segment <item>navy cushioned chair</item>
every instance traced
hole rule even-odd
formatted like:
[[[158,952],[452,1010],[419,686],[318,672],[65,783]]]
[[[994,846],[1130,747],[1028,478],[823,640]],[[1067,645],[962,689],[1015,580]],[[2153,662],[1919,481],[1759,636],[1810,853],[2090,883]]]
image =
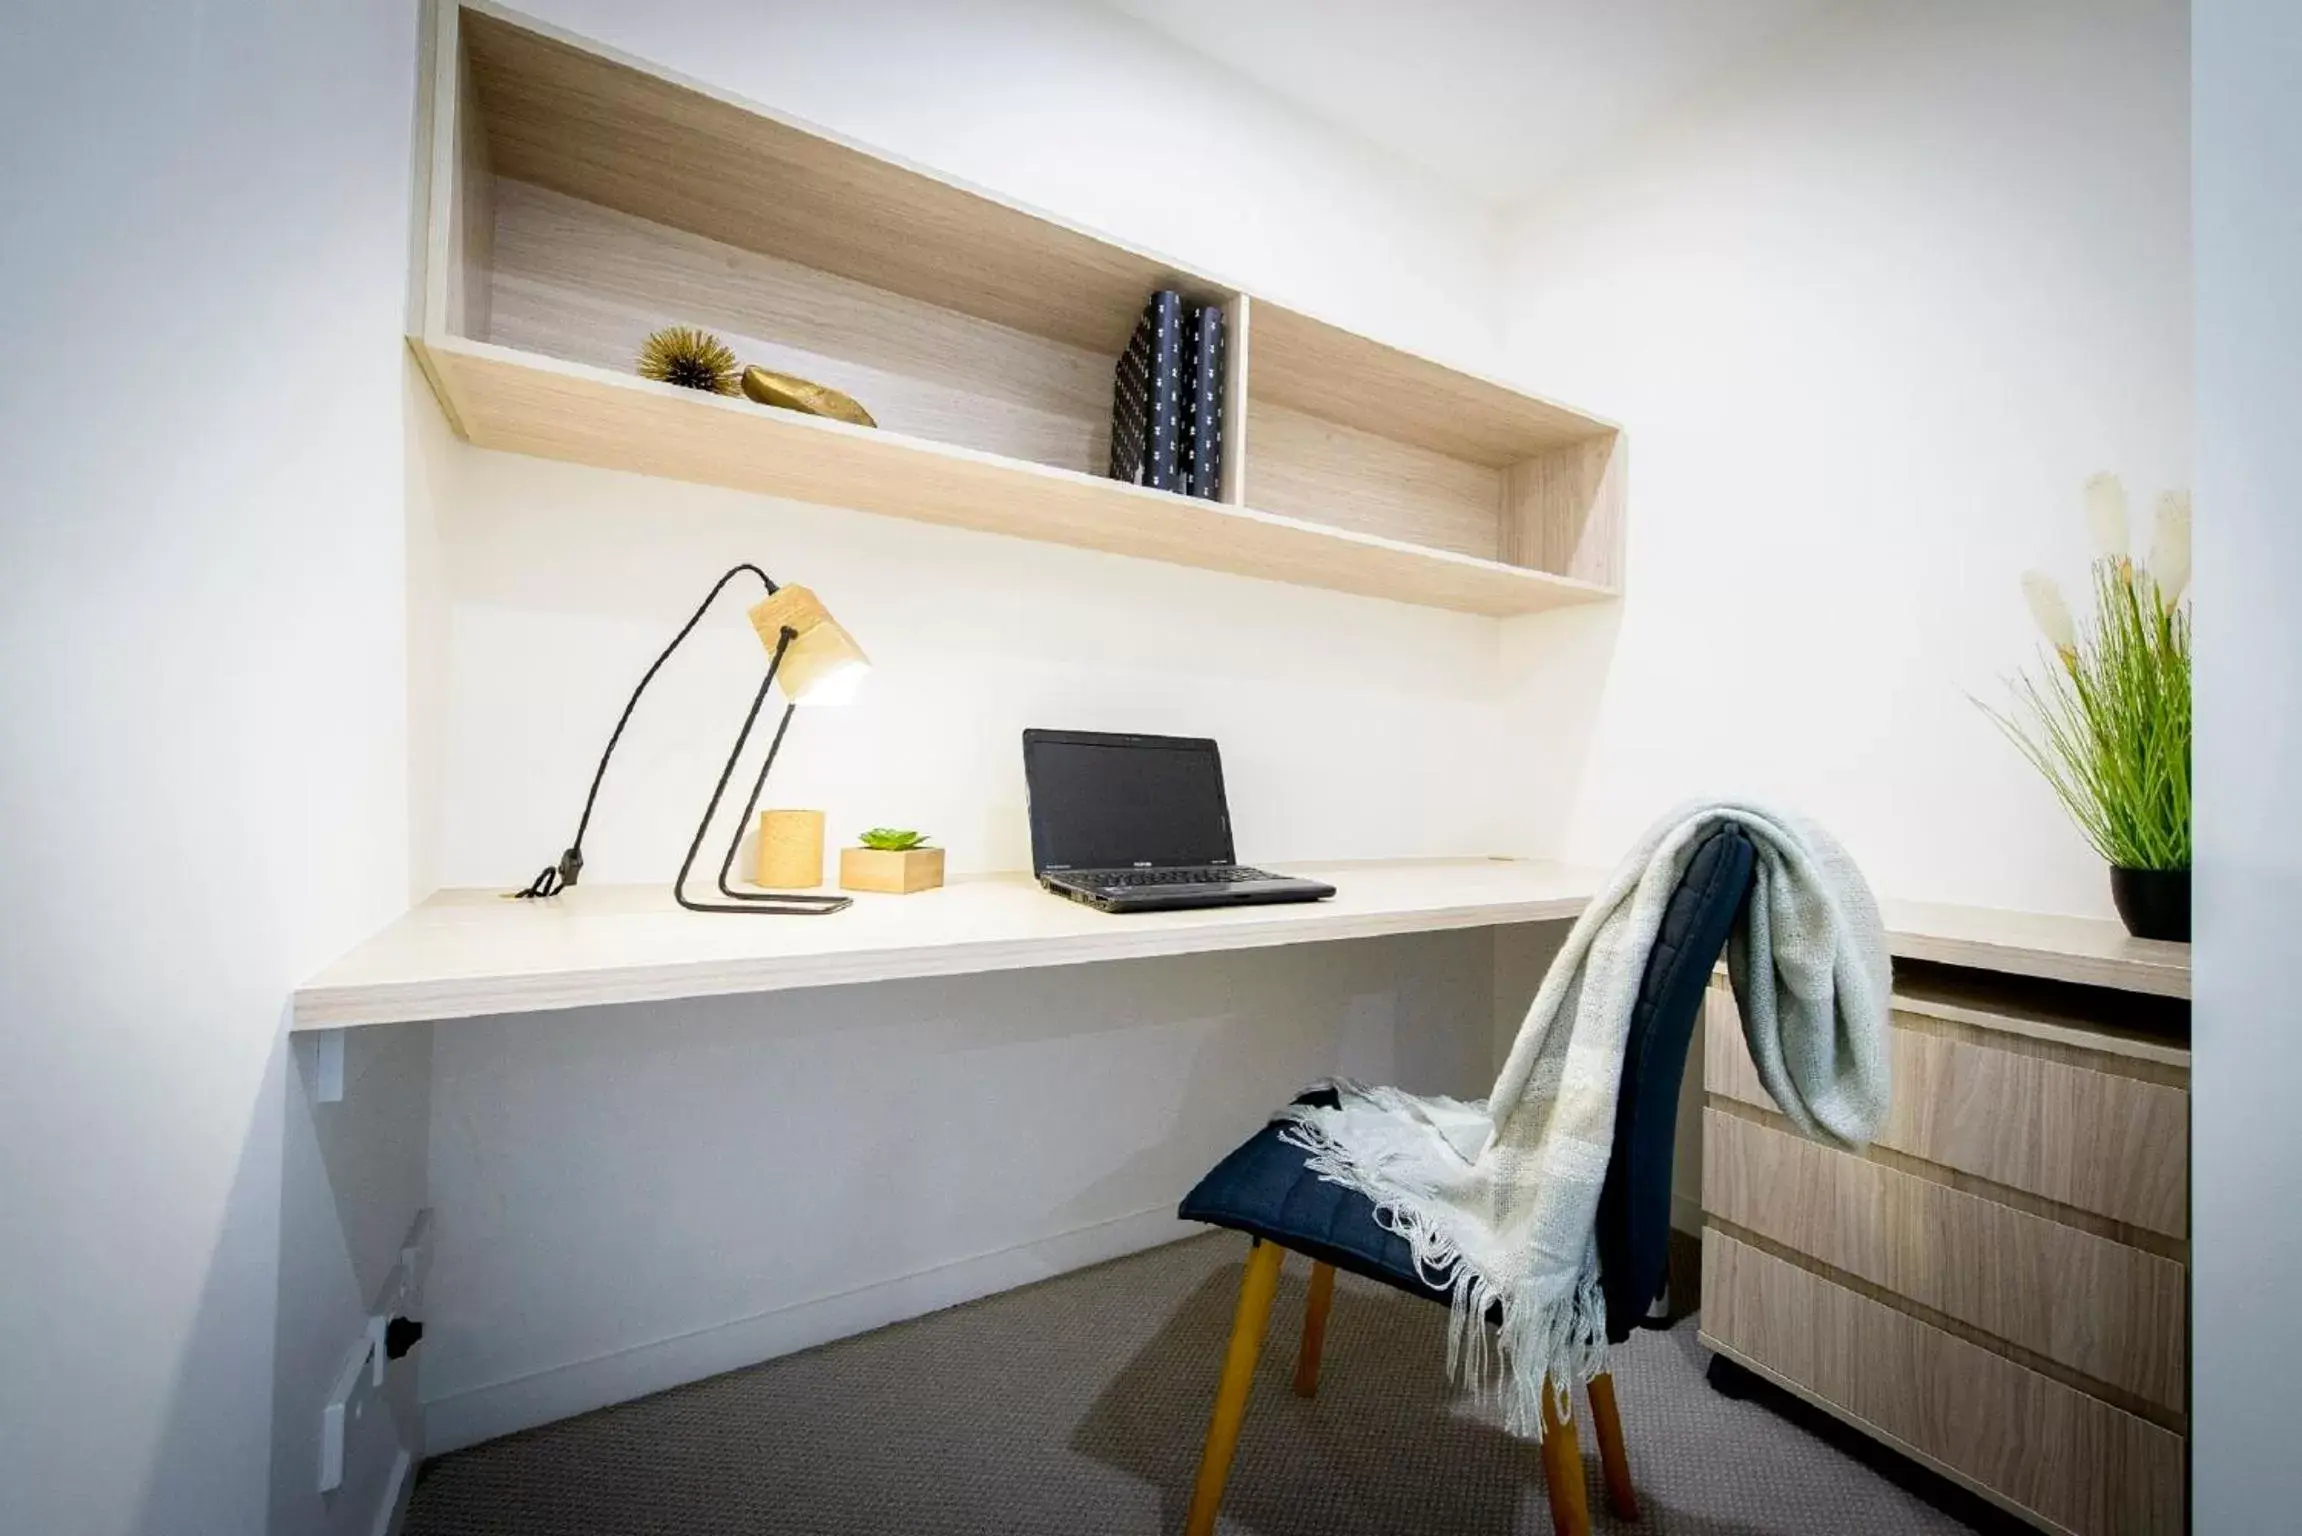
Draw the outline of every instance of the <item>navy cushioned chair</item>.
[[[1678,1097],[1691,1034],[1713,968],[1751,888],[1756,848],[1741,828],[1725,823],[1698,843],[1674,891],[1645,969],[1628,1034],[1611,1157],[1600,1199],[1597,1234],[1609,1342],[1622,1342],[1648,1311],[1664,1284]],[[1281,1140],[1277,1123],[1266,1126],[1214,1168],[1179,1206],[1182,1218],[1245,1232],[1253,1241],[1186,1530],[1188,1536],[1211,1536],[1285,1250],[1305,1254],[1314,1263],[1294,1384],[1298,1396],[1313,1396],[1335,1268],[1344,1269],[1444,1305],[1449,1295],[1420,1279],[1407,1241],[1377,1223],[1371,1201],[1308,1170],[1306,1152]],[[1544,1462],[1555,1526],[1562,1536],[1587,1534],[1589,1518],[1573,1424],[1554,1420],[1545,1404]],[[1600,1375],[1588,1385],[1610,1504],[1626,1520],[1638,1515],[1610,1376]],[[1322,1102],[1318,1092],[1297,1102]]]

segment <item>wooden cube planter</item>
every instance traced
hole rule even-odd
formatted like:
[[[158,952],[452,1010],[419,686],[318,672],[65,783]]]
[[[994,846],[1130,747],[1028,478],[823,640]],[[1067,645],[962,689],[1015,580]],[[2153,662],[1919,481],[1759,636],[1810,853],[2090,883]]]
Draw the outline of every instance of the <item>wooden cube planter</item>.
[[[903,894],[939,887],[944,883],[945,851],[938,846],[897,851],[857,847],[848,847],[841,850],[839,884],[843,890]]]

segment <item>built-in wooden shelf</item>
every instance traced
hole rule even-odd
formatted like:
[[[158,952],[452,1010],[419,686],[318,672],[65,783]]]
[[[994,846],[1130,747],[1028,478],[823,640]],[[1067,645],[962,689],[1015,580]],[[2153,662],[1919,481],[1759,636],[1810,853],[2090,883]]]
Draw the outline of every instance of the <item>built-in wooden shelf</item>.
[[[1619,594],[1627,449],[1612,423],[1365,337],[489,5],[442,6],[429,113],[426,269],[412,342],[455,429],[478,445],[1463,611],[1506,616]],[[1148,490],[1105,479],[1112,367],[1150,291],[1166,286],[1227,309],[1229,340],[1224,487],[1219,502]],[[863,401],[882,425],[869,430],[646,382],[630,371],[644,337],[667,323],[697,324],[724,336],[742,358],[837,386]]]

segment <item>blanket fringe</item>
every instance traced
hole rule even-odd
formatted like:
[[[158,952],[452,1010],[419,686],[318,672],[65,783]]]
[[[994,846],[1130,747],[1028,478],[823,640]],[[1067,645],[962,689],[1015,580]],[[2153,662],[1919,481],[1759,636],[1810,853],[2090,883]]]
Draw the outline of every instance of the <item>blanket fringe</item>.
[[[1547,1299],[1497,1288],[1468,1261],[1456,1241],[1437,1229],[1435,1206],[1418,1207],[1414,1192],[1401,1193],[1395,1159],[1357,1155],[1334,1140],[1317,1118],[1322,1112],[1317,1106],[1291,1105],[1280,1112],[1281,1140],[1307,1153],[1306,1166],[1324,1180],[1368,1197],[1378,1223],[1408,1242],[1419,1279],[1449,1296],[1448,1377],[1467,1386],[1482,1404],[1500,1399],[1506,1433],[1540,1443],[1544,1433],[1543,1395],[1547,1385],[1554,1393],[1554,1416],[1562,1421],[1572,1417],[1571,1384],[1589,1380],[1607,1369],[1606,1311],[1594,1254],[1584,1264],[1569,1295]],[[1333,1086],[1377,1102],[1397,1092],[1340,1081]],[[1487,1320],[1498,1311],[1501,1318],[1490,1350]]]

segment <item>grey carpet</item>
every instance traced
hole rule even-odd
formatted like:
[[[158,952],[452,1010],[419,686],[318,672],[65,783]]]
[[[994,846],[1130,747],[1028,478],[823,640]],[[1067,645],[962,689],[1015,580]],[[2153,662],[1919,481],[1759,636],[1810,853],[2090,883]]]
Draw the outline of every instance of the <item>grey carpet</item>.
[[[864,1533],[1176,1533],[1184,1515],[1244,1257],[1244,1240],[1223,1233],[1184,1242],[446,1456],[424,1467],[405,1536],[762,1536]],[[1457,1401],[1442,1379],[1444,1309],[1345,1276],[1336,1290],[1318,1397],[1301,1401],[1288,1390],[1308,1264],[1289,1258],[1226,1499],[1222,1530],[1232,1536],[1550,1532],[1539,1456]],[[1596,1529],[1659,1536],[1967,1532],[1968,1527],[1757,1403],[1731,1401],[1708,1390],[1691,1322],[1640,1335],[1616,1351],[1614,1370],[1644,1518],[1619,1526],[1605,1513],[1590,1434],[1582,1436]]]

